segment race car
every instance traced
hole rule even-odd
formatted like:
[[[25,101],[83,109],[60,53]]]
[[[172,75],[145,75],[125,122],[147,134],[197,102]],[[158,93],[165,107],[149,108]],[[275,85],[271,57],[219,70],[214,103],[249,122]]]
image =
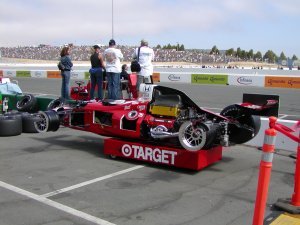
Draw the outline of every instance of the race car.
[[[39,118],[35,124],[36,128],[38,132],[56,131],[61,125],[77,130],[90,132],[104,136],[119,138],[123,140],[131,140],[143,142],[148,142],[152,144],[169,146],[181,148],[190,151],[198,151],[202,149],[209,149],[216,145],[229,146],[244,143],[253,138],[258,132],[260,128],[260,119],[257,115],[279,105],[277,101],[267,101],[267,103],[257,106],[250,103],[235,104],[225,107],[220,114],[215,113],[199,106],[190,99],[184,92],[168,87],[150,84],[141,84],[140,89],[139,97],[135,99],[122,100],[82,101],[78,101],[73,105],[69,105],[53,104],[53,109],[36,114]]]

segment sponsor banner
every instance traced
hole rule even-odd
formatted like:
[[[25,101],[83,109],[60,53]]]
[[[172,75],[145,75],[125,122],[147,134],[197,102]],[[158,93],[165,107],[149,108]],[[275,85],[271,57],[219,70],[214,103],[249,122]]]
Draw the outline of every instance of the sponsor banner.
[[[191,74],[191,83],[194,84],[213,84],[224,85],[228,85],[228,75],[222,74]]]
[[[32,78],[47,78],[47,72],[45,71],[35,70],[31,70],[30,73]]]
[[[61,72],[59,71],[47,71],[47,78],[61,78]]]
[[[160,82],[160,73],[156,72],[155,71],[152,75],[153,82]]]
[[[85,79],[85,72],[79,71],[71,71],[71,79]]]
[[[257,75],[236,75],[230,74],[232,75],[228,75],[228,83],[229,85],[242,86],[255,86],[264,87],[264,82],[265,76]]]
[[[160,82],[171,82],[186,83],[190,83],[191,81],[191,74],[187,73],[183,74],[184,73],[177,73],[173,72],[175,73],[160,73]]]
[[[0,70],[0,77],[3,77],[3,72],[4,71]]]
[[[84,78],[85,80],[89,80],[90,78],[90,73],[88,72],[84,72]]]
[[[16,70],[3,70],[3,77],[16,77]]]
[[[300,77],[280,77],[270,76],[266,76],[265,79],[265,87],[270,87],[287,88],[300,88]]]
[[[30,78],[31,76],[30,71],[16,71],[16,77],[26,77]]]

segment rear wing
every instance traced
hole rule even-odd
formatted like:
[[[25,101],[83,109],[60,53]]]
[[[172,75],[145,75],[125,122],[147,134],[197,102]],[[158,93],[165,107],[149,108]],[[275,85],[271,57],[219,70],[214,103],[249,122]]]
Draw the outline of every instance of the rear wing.
[[[279,99],[279,95],[259,94],[254,94],[244,93],[243,96],[243,104],[245,103],[249,103],[253,105],[253,106],[257,106],[257,110],[253,110],[253,115],[256,115],[268,117],[273,116],[278,117],[279,111],[279,103],[280,103]]]

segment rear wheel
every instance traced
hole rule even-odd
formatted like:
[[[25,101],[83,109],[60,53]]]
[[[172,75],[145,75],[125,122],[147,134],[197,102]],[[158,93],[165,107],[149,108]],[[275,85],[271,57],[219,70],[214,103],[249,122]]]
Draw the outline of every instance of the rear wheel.
[[[205,145],[207,138],[207,134],[205,126],[201,124],[193,125],[191,121],[186,121],[180,126],[179,133],[179,141],[183,148],[190,151],[197,151],[202,149]]]
[[[219,113],[223,116],[228,118],[228,119],[232,120],[232,122],[236,121],[240,124],[235,124],[236,126],[231,129],[230,130],[231,134],[230,132],[229,138],[230,136],[229,140],[237,144],[243,143],[248,141],[254,137],[255,136],[256,136],[259,131],[261,123],[260,121],[260,117],[252,115],[245,110],[243,108],[236,105],[231,105],[226,107]]]

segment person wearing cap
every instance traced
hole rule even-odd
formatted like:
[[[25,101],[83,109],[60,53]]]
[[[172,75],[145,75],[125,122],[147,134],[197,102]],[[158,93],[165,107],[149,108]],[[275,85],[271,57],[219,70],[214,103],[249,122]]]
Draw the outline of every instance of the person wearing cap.
[[[123,60],[123,55],[121,51],[120,50],[116,48],[116,44],[115,40],[111,39],[109,42],[109,46],[104,52],[104,58],[106,66],[106,71],[108,86],[108,97],[109,99],[113,99],[115,100],[120,98],[120,83],[121,63],[122,58]]]
[[[141,83],[152,83],[152,79],[151,78],[153,73],[153,69],[152,60],[154,60],[154,52],[152,48],[148,47],[148,42],[142,38],[140,47],[136,48],[133,54],[133,59],[135,59],[139,58],[139,60],[138,60],[141,67],[141,71],[137,73],[137,91],[139,91],[139,87]],[[139,57],[138,56],[138,52],[140,48]]]
[[[90,99],[94,99],[94,95],[96,84],[98,88],[98,99],[101,100],[103,99],[103,75],[104,65],[103,58],[100,52],[100,48],[98,45],[94,45],[93,48],[94,51],[90,58],[91,64],[91,69],[89,70],[90,74],[91,84],[90,95]]]

